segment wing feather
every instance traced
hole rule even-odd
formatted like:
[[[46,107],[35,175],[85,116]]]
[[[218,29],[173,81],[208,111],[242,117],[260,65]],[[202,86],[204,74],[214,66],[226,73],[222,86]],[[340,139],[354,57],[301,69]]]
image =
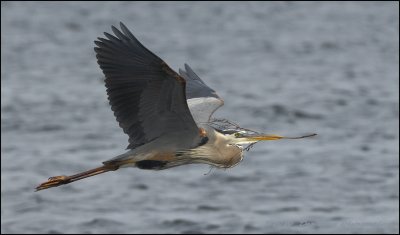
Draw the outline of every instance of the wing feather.
[[[112,25],[112,30],[115,36],[108,33],[103,33],[107,38],[99,38],[95,43],[97,47],[94,48],[99,65],[106,77],[105,81],[109,102],[119,124],[122,129],[129,137],[129,144],[128,148],[132,149],[142,145],[162,136],[172,133],[184,133],[185,138],[195,138],[198,134],[198,128],[191,114],[186,101],[185,86],[185,79],[180,76],[175,72],[161,59],[141,44],[126,27],[123,23],[120,23],[121,31]]]
[[[217,95],[215,91],[205,84],[201,78],[192,70],[188,64],[185,64],[185,70],[179,69],[179,72],[182,77],[186,79],[187,83],[186,90],[187,102],[191,113],[197,124],[203,124],[208,122],[215,111],[224,104],[224,101]]]

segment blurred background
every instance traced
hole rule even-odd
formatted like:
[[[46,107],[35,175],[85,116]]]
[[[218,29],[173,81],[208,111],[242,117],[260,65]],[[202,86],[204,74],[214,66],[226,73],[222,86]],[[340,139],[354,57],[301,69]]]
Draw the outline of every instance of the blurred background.
[[[399,3],[392,2],[142,2],[1,2],[1,233],[399,233]],[[108,104],[102,73],[96,62],[93,40],[123,21],[142,43],[176,70],[187,62],[226,102],[216,115],[240,123],[243,127],[288,136],[318,132],[317,138],[259,143],[248,152],[240,165],[228,170],[210,169],[205,165],[189,165],[162,171],[124,169],[45,191],[33,192],[36,186],[51,176],[76,173],[98,166],[104,161],[124,152],[129,140],[119,127]]]

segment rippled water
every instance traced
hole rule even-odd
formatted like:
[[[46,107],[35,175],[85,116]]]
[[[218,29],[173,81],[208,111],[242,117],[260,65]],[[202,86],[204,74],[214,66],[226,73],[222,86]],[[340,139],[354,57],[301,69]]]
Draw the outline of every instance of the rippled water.
[[[399,73],[399,3],[314,2],[232,3],[131,3],[127,2],[69,3],[1,2],[1,138],[1,233],[285,233],[399,233]],[[124,169],[46,191],[34,192],[34,187],[48,177],[61,174],[71,174],[97,166],[103,161],[123,152],[127,144],[127,137],[119,128],[108,104],[101,71],[96,63],[93,40],[122,20],[143,43],[175,69],[188,62],[201,77],[225,99],[225,106],[217,112],[217,117],[226,117],[250,128],[277,134],[292,135],[316,132],[319,138],[257,144],[237,167],[227,170],[210,170],[206,165],[191,165],[158,172],[133,169]]]

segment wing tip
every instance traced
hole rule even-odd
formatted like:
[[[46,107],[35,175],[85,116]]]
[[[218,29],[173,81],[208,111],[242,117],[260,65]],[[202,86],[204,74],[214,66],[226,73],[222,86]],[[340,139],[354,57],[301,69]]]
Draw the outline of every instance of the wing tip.
[[[186,63],[184,63],[185,69],[186,71],[191,70],[190,66]]]
[[[121,20],[120,23],[120,28],[123,29],[121,28],[126,28],[127,30],[127,28],[123,22]]]

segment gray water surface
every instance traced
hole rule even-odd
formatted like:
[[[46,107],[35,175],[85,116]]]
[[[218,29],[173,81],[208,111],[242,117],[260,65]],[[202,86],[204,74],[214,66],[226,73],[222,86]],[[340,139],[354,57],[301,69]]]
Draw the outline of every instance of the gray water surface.
[[[211,3],[81,2],[1,2],[1,233],[395,233],[399,233],[399,8],[398,2],[265,2]],[[226,170],[211,169],[205,165],[189,165],[162,171],[147,171],[136,169],[124,169],[86,179],[69,185],[34,193],[34,188],[50,176],[75,173],[99,166],[104,161],[124,152],[129,139],[119,127],[108,104],[102,73],[96,62],[93,41],[122,20],[143,44],[163,59],[176,70],[186,62],[225,100],[225,105],[216,113],[216,117],[226,117],[245,127],[270,133],[293,136],[308,133],[319,133],[315,139],[273,141],[256,144],[237,167]]]

